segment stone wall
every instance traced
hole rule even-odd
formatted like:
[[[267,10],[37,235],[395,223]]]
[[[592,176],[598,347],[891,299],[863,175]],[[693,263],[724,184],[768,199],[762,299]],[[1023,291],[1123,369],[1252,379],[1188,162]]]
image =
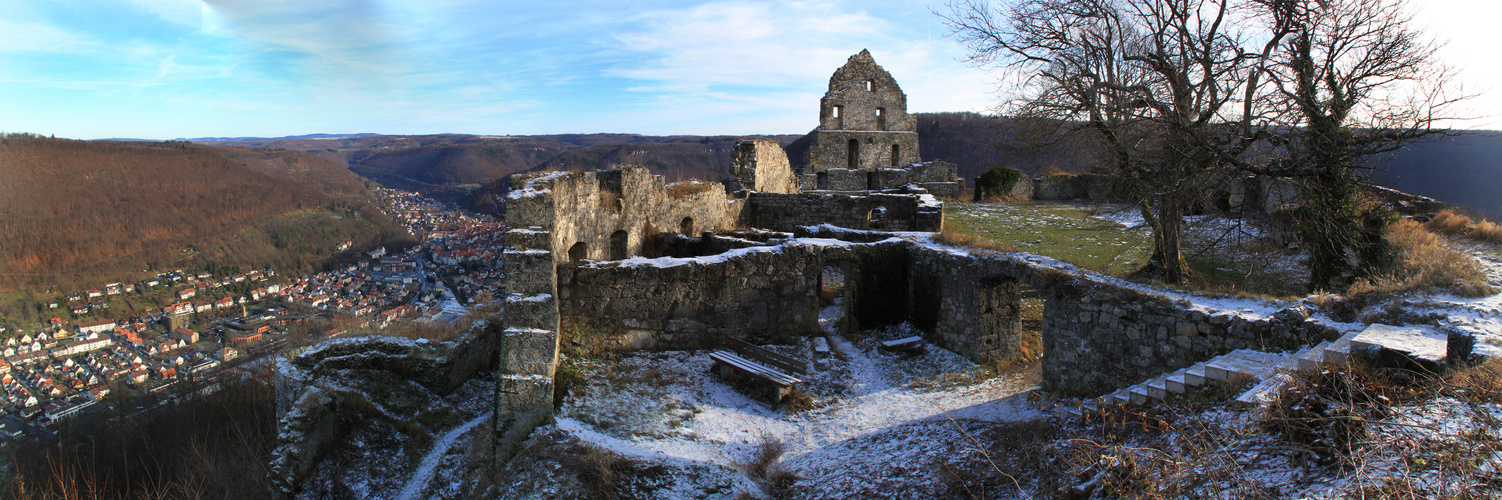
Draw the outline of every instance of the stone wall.
[[[1022,353],[1020,300],[1022,285],[1017,276],[1031,271],[1008,260],[990,259],[923,247],[911,249],[910,278],[912,303],[910,316],[913,325],[929,334],[929,340],[979,363],[1015,357]]]
[[[791,232],[798,227],[825,223],[852,229],[874,229],[896,231],[938,231],[942,225],[943,204],[930,195],[875,193],[867,195],[854,195],[835,193],[815,194],[811,193],[795,194],[751,193],[741,214],[741,225],[787,232]]]
[[[577,266],[561,266],[558,272],[562,329],[566,346],[585,352],[645,349],[706,349],[720,346],[726,337],[744,338],[761,343],[788,343],[799,337],[818,335],[818,295],[820,272],[828,259],[840,259],[849,249],[796,244],[747,248],[707,257],[595,262]]]
[[[732,156],[731,171],[734,183],[729,187],[733,192],[744,189],[761,192],[782,193],[799,193],[798,182],[790,166],[786,155],[778,142],[764,139],[742,140],[737,144]]]
[[[957,166],[943,161],[934,161],[915,164],[898,168],[883,168],[872,170],[833,168],[816,173],[799,175],[797,181],[804,191],[829,191],[852,192],[897,189],[910,185],[917,185],[936,197],[946,199],[957,199],[963,188],[963,180],[957,177]]]
[[[828,90],[820,102],[820,124],[814,133],[805,164],[805,173],[812,174],[835,168],[870,171],[878,168],[906,166],[919,162],[915,117],[907,113],[906,97],[893,77],[875,62],[867,50],[850,57],[830,78]]]
[[[1286,310],[1269,319],[1244,317],[1234,311],[1218,311],[1177,299],[1110,284],[1073,279],[1045,289],[1043,389],[1063,394],[1093,396],[1103,394],[1236,349],[1294,349],[1326,339],[1333,340],[1340,332],[1308,320],[1308,315],[1297,309]]]
[[[694,234],[706,230],[723,230],[732,228],[737,220],[739,205],[728,200],[723,185],[716,183],[688,182],[664,186],[661,179],[644,168],[628,166],[619,169],[588,172],[553,172],[542,174],[518,174],[511,179],[513,190],[507,197],[507,223],[511,228],[542,227],[552,236],[550,248],[558,261],[569,261],[579,257],[598,260],[615,259],[641,254],[645,242],[652,235],[671,232]]]
[[[805,173],[816,173],[836,168],[868,171],[880,168],[891,168],[914,164],[920,161],[918,153],[918,136],[916,132],[829,130],[821,129],[816,131],[809,147]],[[852,150],[855,154],[853,163],[851,155]],[[894,150],[898,156],[893,156]]]

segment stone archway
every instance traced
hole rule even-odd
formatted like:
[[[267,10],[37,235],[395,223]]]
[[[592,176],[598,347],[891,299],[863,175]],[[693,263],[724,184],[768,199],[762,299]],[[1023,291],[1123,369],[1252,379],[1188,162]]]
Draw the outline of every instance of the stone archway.
[[[586,243],[582,242],[576,242],[568,251],[569,262],[578,262],[588,258],[588,247]]]

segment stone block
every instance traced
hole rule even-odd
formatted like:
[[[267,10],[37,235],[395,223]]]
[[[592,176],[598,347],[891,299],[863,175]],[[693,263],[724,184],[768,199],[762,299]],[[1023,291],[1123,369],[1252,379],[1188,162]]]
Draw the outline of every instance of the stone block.
[[[508,375],[546,375],[551,377],[556,363],[558,348],[558,335],[556,331],[532,328],[509,327],[504,330],[501,344],[500,373]]]

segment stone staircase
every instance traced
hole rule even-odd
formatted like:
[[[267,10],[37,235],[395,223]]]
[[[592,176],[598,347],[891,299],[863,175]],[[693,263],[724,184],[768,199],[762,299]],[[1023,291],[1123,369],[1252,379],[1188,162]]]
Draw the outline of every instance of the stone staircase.
[[[1240,349],[1111,393],[1093,400],[1061,405],[1058,410],[1062,416],[1078,418],[1105,405],[1130,404],[1146,404],[1164,401],[1174,395],[1186,394],[1215,380],[1226,381],[1246,377],[1258,382],[1235,399],[1238,403],[1253,406],[1268,403],[1285,386],[1292,381],[1291,372],[1317,370],[1326,365],[1345,363],[1349,358],[1353,342],[1363,331],[1350,331],[1334,341],[1325,341],[1292,353],[1272,353],[1246,349]]]

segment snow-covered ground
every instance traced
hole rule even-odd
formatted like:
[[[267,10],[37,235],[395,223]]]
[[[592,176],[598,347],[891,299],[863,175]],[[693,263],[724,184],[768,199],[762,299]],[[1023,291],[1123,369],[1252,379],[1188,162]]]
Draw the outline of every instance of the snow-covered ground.
[[[831,492],[852,492],[872,483],[869,474],[888,474],[908,468],[921,468],[934,457],[964,447],[965,422],[1008,422],[1046,417],[1027,402],[1026,395],[1036,384],[1036,369],[992,377],[982,368],[949,351],[931,346],[926,353],[910,357],[877,351],[878,338],[849,341],[834,333],[839,304],[826,308],[820,319],[833,346],[845,359],[831,359],[826,369],[811,371],[801,388],[814,398],[814,409],[789,414],[749,395],[709,373],[711,362],[704,352],[637,353],[613,362],[582,365],[588,385],[563,405],[556,427],[582,440],[626,456],[669,463],[698,463],[734,467],[751,461],[757,447],[769,438],[787,445],[780,466]],[[812,358],[811,344],[780,347],[784,354]],[[911,335],[911,330],[901,326],[875,335],[883,339]]]
[[[1447,294],[1428,294],[1402,299],[1402,307],[1419,316],[1435,317],[1441,327],[1472,335],[1476,340],[1474,353],[1490,357],[1502,355],[1502,256],[1494,249],[1473,247],[1466,250],[1483,266],[1489,282],[1499,293],[1489,296],[1477,298],[1468,298]]]

